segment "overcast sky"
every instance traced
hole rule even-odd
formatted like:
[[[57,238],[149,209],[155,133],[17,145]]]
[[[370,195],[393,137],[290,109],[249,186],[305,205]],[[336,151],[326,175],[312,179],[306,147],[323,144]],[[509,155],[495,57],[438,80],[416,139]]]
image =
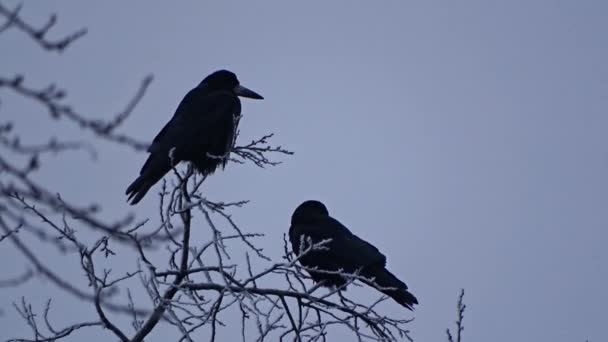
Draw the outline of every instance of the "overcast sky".
[[[31,22],[42,23],[52,11],[59,15],[58,35],[86,26],[90,32],[62,55],[44,53],[17,29],[0,34],[0,74],[6,77],[22,71],[32,86],[56,82],[68,91],[68,101],[91,117],[109,118],[122,109],[145,75],[153,73],[155,82],[123,129],[141,140],[150,140],[172,115],[183,95],[211,72],[224,67],[236,72],[242,83],[266,97],[264,101],[243,100],[242,141],[273,131],[277,143],[297,152],[278,167],[265,170],[233,164],[210,179],[205,194],[217,200],[251,199],[252,203],[234,215],[247,230],[267,233],[261,244],[278,259],[292,210],[304,199],[323,200],[332,214],[363,238],[375,244],[388,258],[388,268],[404,280],[420,301],[410,328],[416,341],[442,341],[456,317],[456,298],[461,287],[466,289],[465,341],[606,341],[608,321],[608,134],[608,1],[556,1],[526,0],[498,1],[193,1],[27,1],[21,14]],[[137,174],[146,156],[109,144],[101,144],[99,159],[93,163],[85,153],[74,153],[38,176],[75,201],[97,199],[108,217],[134,212],[140,217],[156,218],[157,196],[149,196],[135,209],[126,204],[124,190]],[[40,307],[50,295],[67,308],[80,308],[79,315],[95,318],[92,306],[72,305],[73,299],[54,291],[52,283],[36,281],[17,290],[1,290],[0,338],[4,340],[27,331],[24,321],[17,318],[10,304],[24,294]],[[0,118],[18,118],[17,126],[35,137],[56,126],[41,108],[1,92]],[[0,244],[3,277],[16,275],[29,264],[6,241]],[[107,341],[110,333],[104,332],[93,335],[76,335],[68,341]],[[384,306],[392,316],[412,317],[395,303]],[[149,341],[166,341],[170,333],[154,331]],[[82,278],[81,270],[66,268],[65,272]]]

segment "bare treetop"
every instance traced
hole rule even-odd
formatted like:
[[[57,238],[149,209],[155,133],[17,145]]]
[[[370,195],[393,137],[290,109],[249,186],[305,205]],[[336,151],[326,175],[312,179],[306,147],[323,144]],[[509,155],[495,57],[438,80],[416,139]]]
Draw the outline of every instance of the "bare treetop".
[[[0,244],[0,248],[14,248],[28,260],[31,267],[20,274],[0,279],[0,287],[13,287],[43,279],[68,294],[77,303],[94,308],[96,320],[54,323],[62,314],[61,307],[49,299],[43,308],[36,308],[28,302],[27,296],[14,302],[14,311],[30,329],[32,335],[16,337],[9,341],[54,341],[76,336],[81,329],[99,329],[106,339],[118,339],[122,341],[142,341],[159,329],[173,329],[176,341],[222,340],[223,331],[239,331],[243,341],[257,340],[327,341],[336,331],[346,331],[357,340],[387,341],[409,339],[408,318],[388,317],[378,306],[386,297],[365,305],[348,298],[340,287],[327,291],[318,286],[305,274],[312,270],[297,263],[307,253],[326,248],[327,240],[311,244],[296,258],[285,243],[283,260],[272,260],[258,245],[264,234],[248,231],[238,219],[238,210],[249,201],[219,201],[209,198],[201,189],[208,176],[196,174],[192,165],[173,166],[158,192],[158,212],[149,217],[139,218],[132,215],[118,218],[99,212],[104,201],[91,198],[89,203],[78,202],[60,195],[64,189],[41,182],[37,172],[53,161],[41,162],[39,155],[83,149],[94,156],[103,151],[97,147],[105,141],[134,152],[146,151],[150,143],[134,139],[123,127],[125,120],[136,113],[137,106],[151,85],[152,76],[145,77],[129,102],[112,117],[97,118],[81,112],[69,104],[68,92],[55,82],[40,86],[29,84],[25,75],[0,75],[1,96],[18,96],[40,105],[41,112],[33,115],[51,115],[57,124],[86,132],[85,142],[48,136],[44,145],[30,144],[22,138],[27,127],[8,121],[0,122]],[[56,40],[48,37],[58,17],[51,15],[47,23],[38,28],[25,20],[20,6],[11,10],[0,3],[0,32],[16,28],[48,52],[62,52],[85,35],[85,28]],[[237,166],[251,164],[261,168],[278,165],[281,161],[275,158],[293,154],[287,148],[271,145],[272,133],[245,143],[238,141],[238,130],[227,160]],[[67,264],[58,264],[44,258],[39,248],[31,248],[35,244],[60,253],[65,260],[77,260],[88,287],[65,277],[62,268]],[[358,275],[339,271],[349,285],[361,281]],[[192,238],[193,226],[206,232],[206,239],[200,242]],[[112,260],[119,260],[125,270],[109,267]],[[150,301],[137,300],[145,293]]]

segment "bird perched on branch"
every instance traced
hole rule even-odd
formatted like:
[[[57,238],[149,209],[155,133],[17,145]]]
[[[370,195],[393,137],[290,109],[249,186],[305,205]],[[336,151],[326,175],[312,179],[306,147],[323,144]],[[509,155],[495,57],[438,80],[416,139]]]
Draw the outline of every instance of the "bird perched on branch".
[[[156,136],[148,150],[150,154],[143,166],[137,179],[127,188],[126,193],[132,205],[138,203],[153,185],[159,181],[172,167],[182,161],[192,162],[198,171],[205,175],[212,174],[218,166],[225,167],[233,142],[241,110],[240,96],[255,99],[264,99],[258,94],[242,86],[234,73],[226,70],[219,70],[209,75],[196,87],[188,92],[179,105],[173,117]]]
[[[304,202],[297,207],[292,216],[289,237],[294,253],[298,256],[300,264],[305,267],[314,281],[328,287],[341,287],[347,285],[348,277],[344,274],[358,274],[358,279],[384,293],[406,308],[412,310],[414,304],[418,304],[416,297],[409,292],[407,285],[386,269],[386,257],[374,246],[358,237],[338,221],[330,216],[325,205],[318,201],[310,200]],[[316,272],[310,268],[317,268]]]

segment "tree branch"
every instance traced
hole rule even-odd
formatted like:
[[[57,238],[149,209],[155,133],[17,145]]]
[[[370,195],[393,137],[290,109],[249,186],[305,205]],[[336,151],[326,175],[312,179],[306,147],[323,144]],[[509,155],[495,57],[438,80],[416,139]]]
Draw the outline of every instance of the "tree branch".
[[[42,27],[37,29],[32,26],[19,17],[19,13],[23,6],[20,4],[11,11],[0,2],[0,14],[6,18],[6,22],[0,26],[0,34],[11,27],[15,27],[25,33],[44,49],[50,51],[62,52],[71,44],[78,39],[84,36],[88,32],[85,28],[78,30],[63,38],[52,41],[47,39],[46,37],[51,28],[57,23],[57,16],[54,14],[51,15],[46,23]]]

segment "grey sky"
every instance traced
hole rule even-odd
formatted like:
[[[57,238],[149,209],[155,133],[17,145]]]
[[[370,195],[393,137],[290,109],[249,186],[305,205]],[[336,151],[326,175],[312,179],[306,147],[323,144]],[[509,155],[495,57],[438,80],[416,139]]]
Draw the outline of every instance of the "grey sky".
[[[314,198],[324,201],[333,215],[388,255],[388,268],[406,281],[421,303],[415,312],[411,335],[418,341],[444,341],[445,328],[455,320],[457,291],[466,288],[465,341],[602,341],[606,339],[608,288],[608,209],[608,4],[604,1],[314,1],[216,2],[75,1],[25,2],[23,16],[42,23],[50,12],[59,13],[58,35],[86,25],[90,33],[62,55],[45,54],[16,29],[0,35],[2,76],[23,71],[32,86],[55,81],[68,90],[68,101],[90,116],[109,117],[122,108],[147,73],[155,74],[154,84],[123,129],[143,140],[150,140],[171,116],[182,96],[210,72],[224,67],[236,72],[242,83],[266,97],[264,101],[243,100],[242,140],[276,132],[275,142],[297,152],[278,167],[267,170],[233,165],[208,181],[206,194],[219,200],[251,199],[253,203],[236,214],[246,229],[268,234],[262,243],[270,254],[279,257],[292,210],[303,200]],[[41,176],[72,199],[98,198],[105,212],[120,215],[133,210],[140,216],[156,217],[156,196],[149,196],[134,210],[125,203],[124,190],[139,170],[145,156],[103,143],[100,158],[93,164],[84,153],[73,153]],[[38,283],[1,295],[0,338],[5,339],[27,330],[23,322],[16,319],[10,303],[24,294],[44,304],[45,291],[30,292],[42,286],[52,294],[52,285]],[[39,107],[2,94],[1,118],[15,117],[35,135],[52,123]],[[16,275],[27,263],[5,242],[0,247],[1,268]],[[409,317],[399,305],[385,305],[387,311]],[[161,341],[171,333],[157,331],[149,341]],[[354,289],[366,296],[373,290]]]

